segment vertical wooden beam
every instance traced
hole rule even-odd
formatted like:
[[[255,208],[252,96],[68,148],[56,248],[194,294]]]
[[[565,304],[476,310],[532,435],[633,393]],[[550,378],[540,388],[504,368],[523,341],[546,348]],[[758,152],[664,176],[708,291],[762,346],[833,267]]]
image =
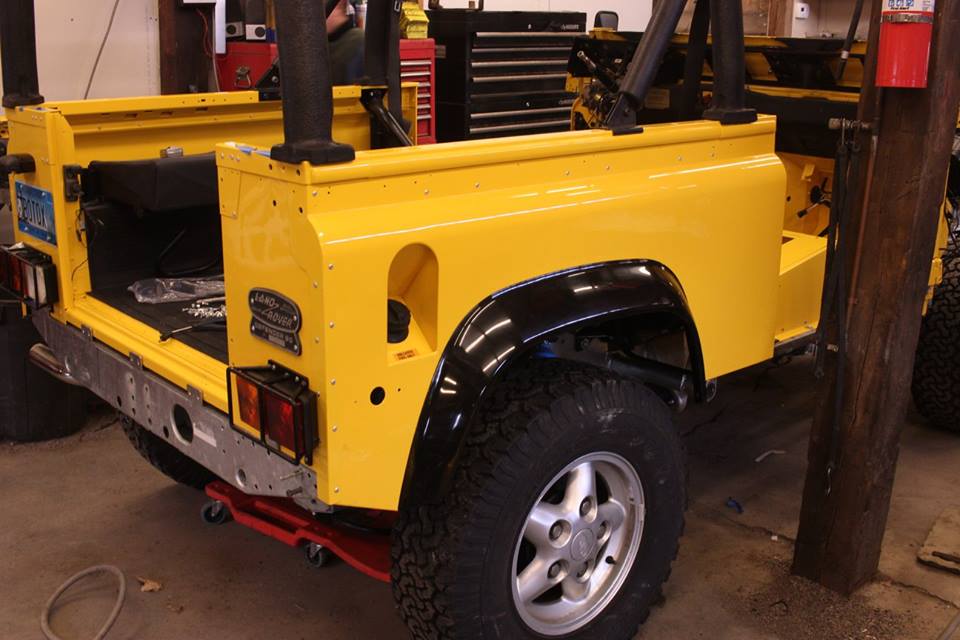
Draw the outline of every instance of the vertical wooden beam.
[[[840,243],[849,290],[849,316],[845,327],[828,318],[828,342],[838,343],[839,332],[846,330],[847,352],[828,354],[811,436],[808,467],[793,571],[842,593],[851,593],[876,575],[890,503],[901,433],[907,405],[922,308],[935,247],[942,199],[960,100],[960,75],[955,71],[960,45],[960,0],[942,0],[938,3],[932,55],[930,87],[925,90],[881,90],[865,87],[860,113],[869,115],[879,94],[879,115],[873,152],[865,166],[866,180],[860,182],[865,204],[850,221]],[[875,46],[882,0],[873,1],[871,40]],[[868,80],[873,83],[872,63]]]
[[[203,92],[210,91],[210,72],[212,62],[205,51],[203,22],[197,8],[180,6],[177,0],[158,0],[161,92],[165,94]],[[199,10],[206,19],[210,29],[213,29],[211,8],[205,7]]]
[[[792,23],[794,0],[770,0],[768,22],[766,35],[778,37],[789,36],[791,35],[790,23]]]

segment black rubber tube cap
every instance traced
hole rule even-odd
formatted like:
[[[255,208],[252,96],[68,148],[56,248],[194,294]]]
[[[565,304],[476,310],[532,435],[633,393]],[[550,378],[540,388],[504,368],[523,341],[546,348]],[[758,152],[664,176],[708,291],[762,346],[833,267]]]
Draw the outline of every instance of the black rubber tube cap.
[[[411,314],[409,309],[402,303],[396,300],[388,299],[388,322],[387,329],[388,343],[393,344],[403,343],[409,335],[409,327],[411,319]]]
[[[293,164],[298,164],[305,161],[314,166],[329,164],[352,162],[355,158],[355,152],[352,146],[327,140],[317,140],[292,143],[286,143],[275,145],[271,150],[271,160]]]

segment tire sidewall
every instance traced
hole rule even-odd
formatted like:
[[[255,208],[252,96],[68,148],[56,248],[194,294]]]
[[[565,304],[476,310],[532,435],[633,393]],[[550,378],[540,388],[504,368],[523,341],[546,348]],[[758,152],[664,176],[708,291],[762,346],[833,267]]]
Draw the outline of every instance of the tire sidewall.
[[[630,638],[660,594],[660,586],[668,575],[683,526],[683,513],[686,505],[685,470],[682,449],[667,409],[648,389],[632,383],[610,382],[604,399],[588,393],[556,402],[548,414],[538,415],[516,444],[517,454],[503,461],[494,477],[510,478],[509,482],[500,482],[496,493],[500,503],[500,514],[488,536],[479,590],[483,637],[535,638],[554,637],[601,638]],[[614,453],[629,462],[642,482],[646,510],[643,534],[633,567],[614,598],[602,613],[584,627],[566,636],[544,636],[525,626],[513,602],[514,550],[530,510],[553,478],[572,462],[585,455],[599,452]]]

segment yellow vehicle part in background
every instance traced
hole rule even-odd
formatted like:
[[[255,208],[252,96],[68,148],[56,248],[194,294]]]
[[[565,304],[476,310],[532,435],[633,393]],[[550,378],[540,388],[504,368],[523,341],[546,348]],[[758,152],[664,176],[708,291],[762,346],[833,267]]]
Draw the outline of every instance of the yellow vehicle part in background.
[[[812,333],[818,326],[825,260],[820,256],[802,264],[794,263],[795,255],[819,246],[821,252],[826,252],[826,242],[818,237],[825,233],[830,221],[829,197],[833,190],[834,158],[778,152],[787,172],[787,185],[784,201],[784,228],[791,238],[800,238],[801,233],[812,237],[784,250],[780,288],[781,294],[777,338],[780,345]],[[778,85],[779,80],[760,48],[788,49],[790,45],[779,38],[763,36],[746,36],[745,41],[748,91],[773,97],[794,100],[826,100],[839,103],[854,104],[859,101],[859,92],[863,79],[862,57],[866,54],[866,42],[855,42],[843,75],[832,89],[801,88]],[[926,306],[931,302],[936,286],[942,281],[943,269],[941,255],[946,250],[949,236],[948,218],[942,215],[935,256],[932,261]],[[576,122],[578,115],[591,126],[595,126],[594,115],[578,97],[572,109],[571,124]],[[623,40],[632,36],[607,29],[593,29],[589,37],[604,40]],[[581,95],[589,79],[568,76],[567,91]],[[810,194],[816,186],[825,195],[823,204],[810,203]],[[677,34],[673,39],[674,46],[685,47],[689,39],[688,34]],[[714,76],[708,60],[704,63],[703,78],[708,84]],[[669,106],[669,92],[660,89],[665,95]],[[832,64],[837,64],[840,59],[838,54]]]
[[[752,125],[728,126],[706,121],[647,127],[642,135],[613,135],[608,131],[586,131],[358,153],[354,163],[315,167],[273,163],[264,151],[249,153],[234,143],[218,146],[231,366],[258,366],[272,360],[307,377],[320,399],[320,445],[314,461],[320,500],[331,504],[396,509],[411,444],[438,360],[459,323],[488,296],[522,281],[584,265],[621,260],[646,259],[660,262],[676,274],[690,302],[703,349],[707,377],[715,377],[771,358],[774,343],[785,171],[774,151],[775,119],[766,116]],[[251,335],[248,293],[254,287],[272,288],[301,306],[303,354],[299,357]],[[400,345],[387,344],[387,297],[399,298],[413,314],[411,336]],[[375,388],[386,392],[382,404],[370,402]]]
[[[70,165],[85,167],[93,161],[125,161],[159,157],[165,148],[180,148],[185,155],[208,153],[225,140],[241,140],[267,147],[282,140],[282,117],[280,101],[260,101],[257,92],[178,95],[53,103],[6,110],[11,136],[9,153],[28,153],[36,159],[37,169],[28,182],[53,194],[58,245],[50,245],[18,231],[15,239],[50,255],[60,275],[60,301],[52,311],[56,320],[89,330],[92,336],[125,354],[133,352],[142,358],[144,366],[184,389],[192,385],[202,393],[205,401],[220,409],[226,410],[225,364],[176,341],[160,342],[158,331],[89,296],[90,287],[85,230],[79,202],[65,198],[64,167]],[[359,149],[370,148],[370,116],[359,102],[360,86],[334,87],[334,135]],[[416,86],[404,85],[404,107],[406,118],[415,120]],[[27,182],[23,175],[14,179]]]

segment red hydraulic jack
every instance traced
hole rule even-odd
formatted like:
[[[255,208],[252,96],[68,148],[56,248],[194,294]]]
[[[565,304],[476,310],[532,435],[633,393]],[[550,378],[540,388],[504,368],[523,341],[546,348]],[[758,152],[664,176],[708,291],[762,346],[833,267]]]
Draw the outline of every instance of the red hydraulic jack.
[[[205,491],[214,501],[204,506],[202,519],[211,524],[223,524],[231,518],[236,522],[293,547],[306,546],[309,560],[321,566],[326,551],[331,552],[356,569],[371,577],[384,582],[390,582],[390,552],[389,535],[318,520],[309,512],[288,499],[249,495],[221,481],[216,481],[207,485]]]

